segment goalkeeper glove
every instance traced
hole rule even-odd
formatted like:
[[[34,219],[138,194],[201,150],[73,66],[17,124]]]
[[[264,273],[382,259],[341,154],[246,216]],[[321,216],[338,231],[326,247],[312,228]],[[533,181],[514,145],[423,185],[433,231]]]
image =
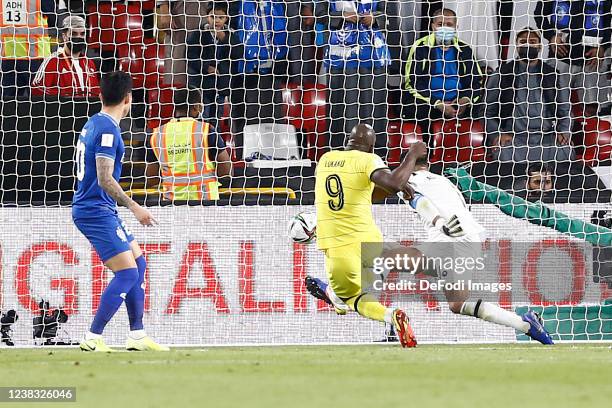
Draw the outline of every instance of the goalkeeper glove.
[[[443,219],[445,218],[440,217],[435,221],[434,225],[442,231],[446,235],[453,238],[457,238],[466,235],[466,234],[461,225],[459,218],[454,214],[449,220]]]

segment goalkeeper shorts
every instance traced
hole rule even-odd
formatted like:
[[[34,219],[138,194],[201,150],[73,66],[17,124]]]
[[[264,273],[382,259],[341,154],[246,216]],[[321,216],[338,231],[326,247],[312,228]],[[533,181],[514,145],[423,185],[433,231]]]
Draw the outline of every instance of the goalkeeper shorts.
[[[74,223],[81,233],[87,238],[94,248],[102,261],[105,262],[111,258],[123,252],[131,251],[130,244],[134,239],[133,235],[126,227],[124,222],[116,215],[104,215],[106,216],[87,218],[73,218]]]

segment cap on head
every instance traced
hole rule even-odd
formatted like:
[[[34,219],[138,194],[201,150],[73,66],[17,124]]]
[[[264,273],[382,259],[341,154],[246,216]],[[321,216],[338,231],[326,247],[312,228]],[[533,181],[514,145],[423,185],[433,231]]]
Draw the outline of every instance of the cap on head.
[[[375,144],[376,136],[375,132],[372,126],[364,123],[360,123],[353,128],[347,142],[347,147],[352,149],[370,152],[372,151]]]
[[[70,16],[65,18],[63,22],[62,27],[63,30],[76,29],[85,29],[86,27],[85,19],[83,17],[77,16]]]

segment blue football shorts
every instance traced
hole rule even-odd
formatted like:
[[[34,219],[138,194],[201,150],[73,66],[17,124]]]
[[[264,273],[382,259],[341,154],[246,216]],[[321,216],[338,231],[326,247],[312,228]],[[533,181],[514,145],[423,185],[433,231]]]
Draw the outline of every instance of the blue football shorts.
[[[87,218],[73,218],[74,223],[79,230],[90,242],[103,262],[123,252],[132,250],[129,245],[134,239],[132,234],[121,219],[116,215],[104,215],[106,216]]]

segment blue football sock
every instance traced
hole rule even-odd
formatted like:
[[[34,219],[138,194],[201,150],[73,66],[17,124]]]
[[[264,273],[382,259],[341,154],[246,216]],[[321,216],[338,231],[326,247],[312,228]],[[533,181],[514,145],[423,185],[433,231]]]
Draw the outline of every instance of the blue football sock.
[[[129,292],[139,279],[138,268],[128,268],[116,272],[113,278],[102,294],[99,306],[92,323],[90,331],[95,334],[101,334],[107,324],[115,314],[123,302]]]
[[[138,268],[138,280],[127,294],[125,301],[130,324],[130,330],[141,330],[144,328],[143,321],[145,293],[143,285],[145,277],[146,265],[145,257],[142,255],[135,260]]]

